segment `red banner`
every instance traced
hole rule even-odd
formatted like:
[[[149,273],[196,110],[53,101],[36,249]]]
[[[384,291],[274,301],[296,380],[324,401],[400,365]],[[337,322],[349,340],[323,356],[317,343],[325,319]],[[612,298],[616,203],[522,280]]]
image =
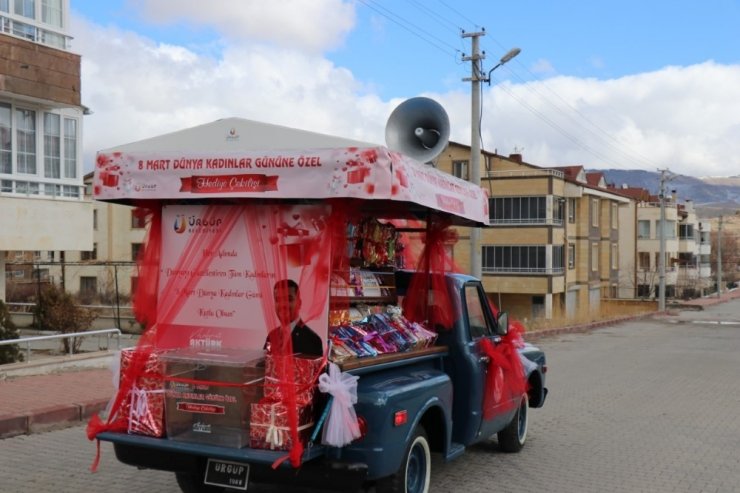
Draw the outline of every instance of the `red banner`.
[[[453,197],[440,194],[436,194],[437,203],[438,207],[443,210],[461,215],[465,213],[465,208],[464,204],[460,199]]]
[[[206,404],[187,402],[178,402],[177,405],[177,410],[180,411],[195,413],[212,414],[225,414],[225,408],[221,406]]]
[[[260,174],[237,174],[237,175],[193,176],[180,178],[181,182],[180,192],[201,193],[256,192],[277,191],[277,186],[278,176],[271,176]]]

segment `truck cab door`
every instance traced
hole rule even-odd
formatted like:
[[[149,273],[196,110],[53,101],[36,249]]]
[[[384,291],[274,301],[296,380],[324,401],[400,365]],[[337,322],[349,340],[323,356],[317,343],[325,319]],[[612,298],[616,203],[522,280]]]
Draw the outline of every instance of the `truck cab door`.
[[[483,419],[483,408],[485,396],[486,382],[489,370],[489,358],[481,347],[481,340],[487,339],[497,346],[501,341],[501,336],[505,334],[506,327],[499,329],[494,316],[490,309],[487,298],[480,283],[472,282],[465,284],[463,293],[465,314],[469,331],[469,346],[471,354],[477,366],[476,377],[472,383],[480,398],[476,398],[476,407],[474,411],[479,416],[480,424],[477,436],[481,438],[487,437],[495,433],[505,426],[510,420],[510,413],[495,412],[490,419]],[[504,374],[499,368],[494,370],[500,372],[497,377],[503,380],[496,388],[502,389]],[[496,405],[503,410],[505,402]]]

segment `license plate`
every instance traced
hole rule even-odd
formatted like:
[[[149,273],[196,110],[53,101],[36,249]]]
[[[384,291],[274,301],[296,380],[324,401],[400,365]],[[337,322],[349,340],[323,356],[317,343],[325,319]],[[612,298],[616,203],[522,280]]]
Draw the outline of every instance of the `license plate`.
[[[205,484],[221,487],[225,487],[245,491],[247,491],[249,471],[249,465],[247,464],[212,459],[208,459],[204,481]]]

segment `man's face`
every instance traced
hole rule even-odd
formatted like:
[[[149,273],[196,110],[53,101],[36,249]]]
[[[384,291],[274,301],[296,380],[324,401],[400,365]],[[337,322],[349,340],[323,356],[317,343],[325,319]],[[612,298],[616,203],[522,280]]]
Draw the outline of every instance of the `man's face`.
[[[298,318],[301,301],[295,288],[289,287],[279,287],[274,290],[275,305],[276,313],[280,322],[285,325],[289,324]]]

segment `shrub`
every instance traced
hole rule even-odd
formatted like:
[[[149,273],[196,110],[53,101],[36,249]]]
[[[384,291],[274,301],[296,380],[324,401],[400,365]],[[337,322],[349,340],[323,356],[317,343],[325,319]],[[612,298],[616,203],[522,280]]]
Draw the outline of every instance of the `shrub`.
[[[16,327],[11,319],[9,310],[4,302],[0,299],[0,340],[19,339],[19,334]],[[12,363],[23,360],[23,356],[17,344],[10,345],[4,345],[0,346],[0,364]]]
[[[49,330],[61,333],[74,333],[88,330],[96,315],[91,310],[78,306],[71,294],[54,285],[49,285],[43,289],[35,311],[35,318],[36,328],[42,330]],[[82,338],[67,338],[62,341],[64,353],[77,352],[82,344]]]

